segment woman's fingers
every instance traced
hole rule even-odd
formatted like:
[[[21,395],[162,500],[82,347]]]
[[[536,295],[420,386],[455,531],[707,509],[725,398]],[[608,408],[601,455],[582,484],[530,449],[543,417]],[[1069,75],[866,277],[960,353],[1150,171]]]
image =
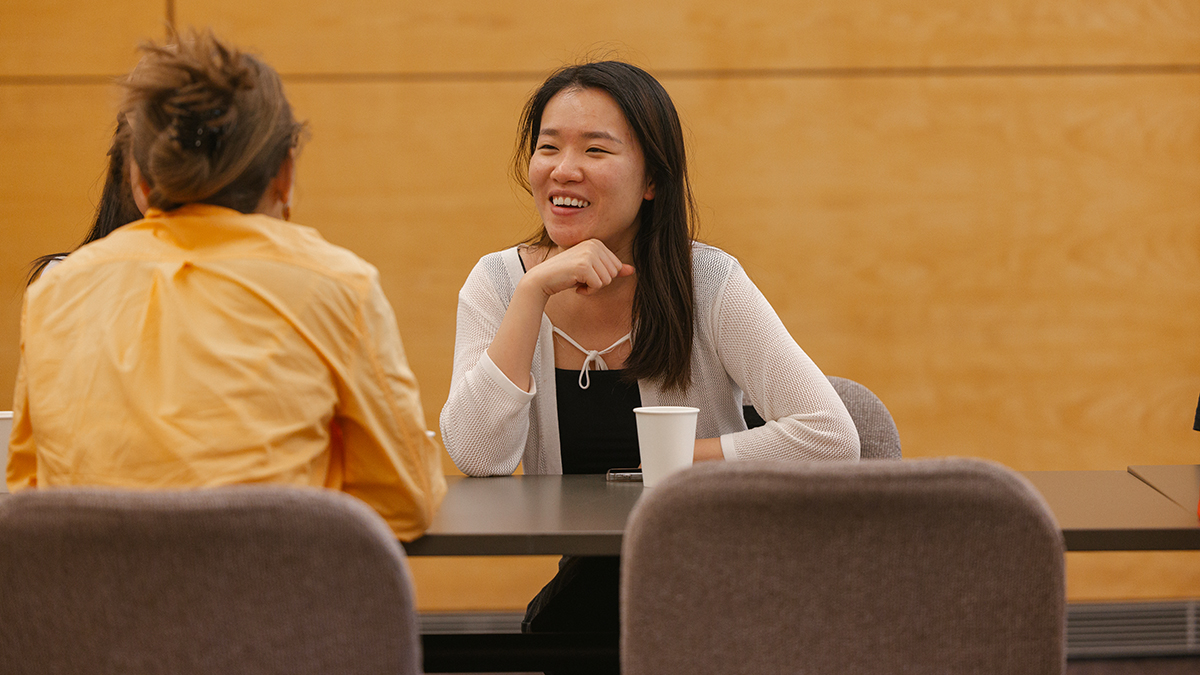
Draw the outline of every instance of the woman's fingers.
[[[610,284],[614,278],[609,269],[603,265],[588,268],[586,278],[576,285],[576,291],[584,295],[588,295],[593,291],[599,290]]]
[[[533,268],[544,277],[543,286],[548,296],[572,288],[585,295],[605,287],[618,277],[628,276],[633,273],[633,267],[625,264],[598,240],[588,240],[559,253]]]

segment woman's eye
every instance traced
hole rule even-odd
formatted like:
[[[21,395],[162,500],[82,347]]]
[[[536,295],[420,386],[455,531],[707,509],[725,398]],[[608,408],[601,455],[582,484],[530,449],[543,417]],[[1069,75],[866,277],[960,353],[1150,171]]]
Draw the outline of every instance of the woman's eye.
[[[556,147],[550,144],[542,144],[537,147],[537,151],[553,151],[557,149]]]
[[[587,150],[588,153],[597,154],[612,154],[604,148],[594,147]]]

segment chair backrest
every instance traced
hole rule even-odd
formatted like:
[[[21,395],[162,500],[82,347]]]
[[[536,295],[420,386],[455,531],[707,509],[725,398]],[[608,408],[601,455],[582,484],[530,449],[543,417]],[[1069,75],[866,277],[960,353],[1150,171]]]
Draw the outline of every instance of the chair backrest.
[[[132,673],[211,674],[419,673],[421,656],[411,582],[404,552],[382,519],[364,504],[344,494],[326,490],[246,486],[181,492],[135,492],[93,489],[32,490],[0,498],[0,673]]]
[[[886,407],[878,397],[866,387],[852,380],[828,375],[828,379],[844,403],[858,431],[863,459],[902,459],[899,435],[894,421]],[[766,423],[751,404],[744,407],[744,415],[748,428],[754,428]]]
[[[710,463],[678,473],[644,495],[634,509],[623,540],[621,594],[621,656],[624,675],[764,673],[1061,674],[1065,667],[1065,595],[1063,538],[1046,504],[1021,475],[983,460],[937,459],[902,462],[834,463]]]
[[[861,454],[862,459],[901,459],[901,443],[895,422],[884,404],[871,390],[855,381],[830,375],[828,379],[841,398],[854,422],[860,438]]]

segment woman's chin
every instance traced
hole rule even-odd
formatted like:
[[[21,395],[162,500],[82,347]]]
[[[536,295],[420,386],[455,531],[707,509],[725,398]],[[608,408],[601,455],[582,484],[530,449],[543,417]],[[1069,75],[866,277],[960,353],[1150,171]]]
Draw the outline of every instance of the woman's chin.
[[[559,248],[563,249],[567,249],[589,238],[581,231],[575,228],[571,228],[547,226],[547,232],[551,241]]]

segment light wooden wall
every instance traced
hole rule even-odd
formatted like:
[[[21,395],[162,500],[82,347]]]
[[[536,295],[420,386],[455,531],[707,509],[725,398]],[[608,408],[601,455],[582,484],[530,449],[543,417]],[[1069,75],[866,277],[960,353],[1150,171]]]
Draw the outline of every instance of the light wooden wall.
[[[737,254],[800,343],[826,372],[860,380],[881,395],[898,422],[907,457],[966,455],[992,458],[1018,469],[1123,469],[1127,464],[1200,462],[1200,434],[1189,430],[1200,382],[1200,7],[1189,0],[952,0],[681,2],[448,0],[436,3],[191,0],[45,3],[17,0],[0,7],[0,217],[0,384],[14,378],[22,272],[28,259],[72,246],[87,228],[115,112],[111,79],[132,67],[139,39],[162,36],[164,24],[209,26],[275,64],[313,134],[300,159],[298,200],[292,216],[378,265],[399,320],[432,427],[448,391],[457,289],[478,256],[522,239],[536,224],[533,209],[506,176],[519,106],[549,69],[588,55],[617,55],[656,73],[676,101],[687,129],[704,239]],[[519,608],[554,570],[553,559],[414,559],[423,609]],[[1074,600],[1200,596],[1200,555],[1175,554],[1070,554],[1069,591]],[[0,386],[0,409],[12,399]]]

